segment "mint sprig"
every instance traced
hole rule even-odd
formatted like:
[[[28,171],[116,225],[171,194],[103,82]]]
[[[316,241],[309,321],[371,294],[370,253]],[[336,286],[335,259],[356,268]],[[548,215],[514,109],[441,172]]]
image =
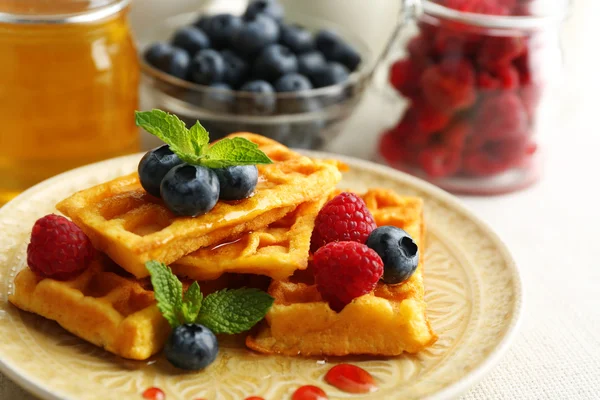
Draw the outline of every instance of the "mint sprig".
[[[244,138],[239,137],[222,139],[212,145],[209,145],[209,132],[197,121],[189,130],[177,116],[157,109],[151,111],[135,112],[135,124],[165,142],[169,147],[181,160],[190,164],[199,165],[211,168],[223,168],[232,166],[243,165],[269,164],[274,162],[264,153],[260,150],[256,144]]]
[[[150,273],[158,308],[173,328],[186,323],[199,323],[207,327],[216,334],[235,334],[249,330],[264,317],[274,302],[273,298],[265,292],[253,288],[227,289],[212,293],[204,298],[198,283],[194,282],[188,289],[184,296],[182,285],[178,278],[174,275],[169,267],[156,261],[147,261],[146,267]]]

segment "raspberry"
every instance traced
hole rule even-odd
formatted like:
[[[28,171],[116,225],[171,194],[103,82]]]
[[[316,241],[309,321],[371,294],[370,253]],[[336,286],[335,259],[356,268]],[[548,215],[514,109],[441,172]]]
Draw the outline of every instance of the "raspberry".
[[[54,214],[50,214],[38,219],[32,228],[31,239],[27,249],[27,261],[30,269],[40,276],[62,280],[66,280],[74,277],[84,270],[89,264],[94,255],[94,249],[88,238],[80,228],[66,218]]]
[[[485,141],[471,149],[465,156],[463,163],[463,168],[466,173],[476,176],[486,176],[498,174],[506,171],[518,164],[526,157],[529,149],[529,140],[525,137],[509,137],[498,140],[491,140]]]
[[[399,60],[392,64],[389,73],[389,81],[391,85],[404,95],[408,97],[412,97],[419,93],[419,81],[422,73],[422,69],[418,68],[415,62],[409,59],[402,60]]]
[[[421,84],[425,98],[433,105],[439,109],[448,112],[461,110],[469,107],[476,101],[475,82],[475,73],[471,63],[466,60],[448,59],[436,66],[432,66],[425,70],[421,79]]]
[[[381,258],[376,252],[365,245],[357,242],[342,241],[329,243],[318,250],[314,255],[313,262],[315,281],[318,290],[334,311],[339,312],[354,299],[371,292],[383,274],[383,262]]]
[[[503,89],[504,90],[511,90],[515,89],[519,86],[520,80],[518,71],[513,67],[509,65],[503,65],[492,68],[492,71],[480,71],[477,77],[477,81],[478,87],[489,90]]]
[[[437,53],[443,57],[447,57],[451,56],[455,57],[470,56],[474,56],[478,51],[483,39],[483,36],[468,32],[457,30],[458,26],[453,24],[453,28],[441,28],[435,38],[434,43],[434,47]]]
[[[458,170],[460,166],[460,151],[452,148],[437,144],[421,150],[419,157],[419,163],[421,167],[430,178],[439,178],[449,176],[455,174]]]
[[[417,35],[410,40],[407,45],[407,49],[411,60],[417,64],[421,65],[430,63],[429,57],[430,47],[430,41],[423,35]]]
[[[525,42],[523,37],[506,37],[490,36],[485,39],[483,43],[477,59],[479,64],[488,67],[494,67],[500,65],[506,65],[521,55],[525,49]]]
[[[520,84],[523,86],[530,84],[532,81],[532,71],[533,69],[531,57],[529,52],[530,51],[526,49],[522,55],[521,55],[513,61],[513,64],[516,68],[519,74]]]
[[[450,121],[450,117],[447,113],[440,111],[435,107],[431,105],[428,101],[421,97],[413,99],[413,107],[415,108],[417,117],[417,126],[419,131],[426,134],[438,131],[447,126]]]
[[[490,139],[497,139],[508,136],[517,136],[523,133],[527,128],[527,115],[523,103],[517,94],[511,92],[503,92],[495,96],[485,98],[481,104],[476,120],[476,131],[481,135]]]
[[[345,241],[353,241],[361,243],[365,243],[370,233],[376,226],[372,215],[364,202],[360,197],[353,193],[343,192],[325,204],[318,214],[315,220],[315,225],[311,240],[311,249],[314,253],[321,247],[330,242]]]
[[[441,133],[440,138],[441,142],[447,147],[460,151],[464,148],[467,137],[471,134],[471,128],[470,124],[464,121],[459,120],[455,122],[449,127]]]
[[[404,162],[410,162],[410,159],[414,157],[415,152],[410,151],[409,149],[402,144],[400,138],[395,135],[394,130],[387,130],[382,136],[379,143],[379,152],[388,164],[393,165],[397,165]]]

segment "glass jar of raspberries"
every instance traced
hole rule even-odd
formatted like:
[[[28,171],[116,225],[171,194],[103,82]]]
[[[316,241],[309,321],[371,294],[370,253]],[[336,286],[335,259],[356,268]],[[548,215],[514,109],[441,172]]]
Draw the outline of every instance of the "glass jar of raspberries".
[[[426,179],[443,188],[458,193],[483,194],[505,193],[523,188],[535,182],[540,174],[541,132],[552,128],[552,121],[559,96],[553,94],[560,77],[562,60],[559,42],[559,30],[569,2],[537,0],[453,0],[421,1],[411,0],[405,14],[410,16],[400,29],[385,57],[384,67],[387,71],[387,84],[403,101],[403,110],[395,125],[386,127],[379,139],[379,156],[386,164]]]

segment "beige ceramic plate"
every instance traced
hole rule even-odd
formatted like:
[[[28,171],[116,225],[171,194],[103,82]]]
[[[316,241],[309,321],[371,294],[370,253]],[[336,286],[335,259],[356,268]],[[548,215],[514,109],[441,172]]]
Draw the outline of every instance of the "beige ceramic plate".
[[[324,374],[338,359],[311,359],[256,355],[234,343],[223,343],[219,358],[208,370],[198,373],[178,373],[160,356],[146,363],[122,360],[71,335],[54,323],[16,309],[6,301],[15,274],[25,266],[25,252],[31,226],[36,219],[55,210],[53,204],[73,192],[135,170],[140,155],[109,160],[71,171],[39,184],[0,209],[0,370],[31,392],[48,399],[138,399],[145,388],[156,385],[166,391],[168,399],[240,399],[257,394],[267,399],[288,399],[297,386],[313,384],[324,388],[331,399],[352,398],[371,399],[443,399],[456,397],[478,381],[498,360],[513,338],[521,312],[521,284],[516,267],[508,251],[492,231],[469,212],[453,197],[421,181],[390,169],[367,162],[343,158],[351,167],[340,186],[360,191],[375,186],[389,187],[403,194],[420,196],[425,199],[428,246],[426,250],[425,279],[428,313],[439,340],[433,347],[415,356],[350,359],[372,373],[379,383],[379,391],[369,396],[348,395],[328,386],[323,379]]]

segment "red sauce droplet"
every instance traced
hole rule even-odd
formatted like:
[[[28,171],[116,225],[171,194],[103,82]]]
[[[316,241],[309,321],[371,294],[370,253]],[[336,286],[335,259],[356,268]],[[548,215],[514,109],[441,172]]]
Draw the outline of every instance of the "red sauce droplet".
[[[252,397],[248,397],[244,400],[265,400],[261,397],[257,396],[250,396]]]
[[[160,389],[155,387],[150,387],[143,392],[142,396],[144,399],[155,400],[165,400],[166,396],[164,392]]]
[[[368,372],[361,368],[350,364],[339,364],[330,369],[325,376],[325,381],[343,391],[350,393],[369,393],[377,390],[377,386],[373,377]]]
[[[318,387],[310,385],[302,386],[295,391],[292,396],[292,400],[327,400],[328,398],[326,394],[323,390]]]

